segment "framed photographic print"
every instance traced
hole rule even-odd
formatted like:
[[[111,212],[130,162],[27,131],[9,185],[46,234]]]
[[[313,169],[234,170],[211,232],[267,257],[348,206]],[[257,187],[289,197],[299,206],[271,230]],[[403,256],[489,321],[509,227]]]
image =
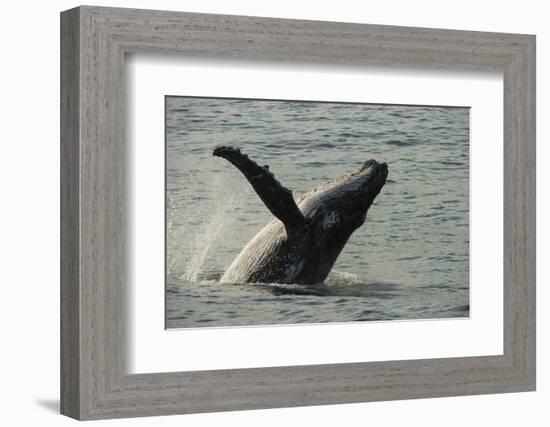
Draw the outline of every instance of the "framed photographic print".
[[[535,389],[535,36],[83,6],[61,13],[62,221],[61,412],[78,420],[524,391]]]

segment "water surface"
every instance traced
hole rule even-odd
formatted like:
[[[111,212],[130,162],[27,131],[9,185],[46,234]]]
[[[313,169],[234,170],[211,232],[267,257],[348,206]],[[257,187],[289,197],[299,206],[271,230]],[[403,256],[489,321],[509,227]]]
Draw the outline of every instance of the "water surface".
[[[329,322],[464,317],[469,315],[469,108],[275,101],[264,101],[177,97],[166,97],[166,322],[168,328]],[[388,181],[368,212],[366,223],[354,233],[342,252],[325,284],[312,289],[269,285],[224,285],[216,281],[244,246],[272,217],[240,172],[226,161],[211,155],[216,145],[236,145],[261,165],[268,165],[277,178],[299,198],[323,182],[355,171],[369,158],[389,163]]]

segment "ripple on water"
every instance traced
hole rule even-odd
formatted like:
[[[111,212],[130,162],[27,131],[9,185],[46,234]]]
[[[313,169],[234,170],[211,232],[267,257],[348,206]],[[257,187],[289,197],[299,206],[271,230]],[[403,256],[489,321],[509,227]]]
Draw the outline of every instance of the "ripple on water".
[[[469,109],[419,106],[382,106],[367,104],[299,103],[168,97],[166,119],[167,217],[166,256],[167,276],[166,297],[168,327],[259,325],[446,317],[467,317],[469,313],[469,193]],[[353,172],[366,159],[372,158],[389,163],[389,175],[386,185],[369,211],[365,225],[357,230],[346,245],[326,283],[315,288],[275,286],[221,286],[218,282],[220,276],[243,247],[272,217],[239,173],[210,154],[212,147],[224,144],[239,145],[250,157],[270,166],[277,178],[296,195],[305,194],[327,179]]]

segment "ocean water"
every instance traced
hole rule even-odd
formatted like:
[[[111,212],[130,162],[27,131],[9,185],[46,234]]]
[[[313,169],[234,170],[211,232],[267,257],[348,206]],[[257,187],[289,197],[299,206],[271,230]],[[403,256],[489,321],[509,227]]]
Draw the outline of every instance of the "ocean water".
[[[469,108],[222,99],[208,98],[166,97],[166,328],[236,326],[408,319],[469,317]],[[365,224],[352,235],[325,283],[309,288],[268,284],[220,284],[218,279],[244,246],[273,217],[238,170],[225,160],[212,156],[212,149],[219,145],[234,145],[262,165],[267,165],[281,183],[292,190],[297,200],[321,183],[355,171],[369,158],[387,162],[389,170],[388,181],[369,210]]]

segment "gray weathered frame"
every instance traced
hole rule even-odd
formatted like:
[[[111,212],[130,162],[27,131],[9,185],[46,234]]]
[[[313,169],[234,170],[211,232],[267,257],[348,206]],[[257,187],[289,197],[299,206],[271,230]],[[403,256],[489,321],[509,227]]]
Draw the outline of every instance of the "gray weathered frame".
[[[535,36],[529,35],[477,32],[172,12],[82,6],[61,13],[61,413],[79,419],[94,419],[329,404],[474,394],[527,391],[535,389]],[[504,73],[504,354],[492,356],[204,371],[128,375],[125,370],[125,215],[124,54],[138,52],[163,53],[209,57],[292,61],[302,63],[347,64],[351,65],[374,64],[444,68],[454,70],[490,70]]]

